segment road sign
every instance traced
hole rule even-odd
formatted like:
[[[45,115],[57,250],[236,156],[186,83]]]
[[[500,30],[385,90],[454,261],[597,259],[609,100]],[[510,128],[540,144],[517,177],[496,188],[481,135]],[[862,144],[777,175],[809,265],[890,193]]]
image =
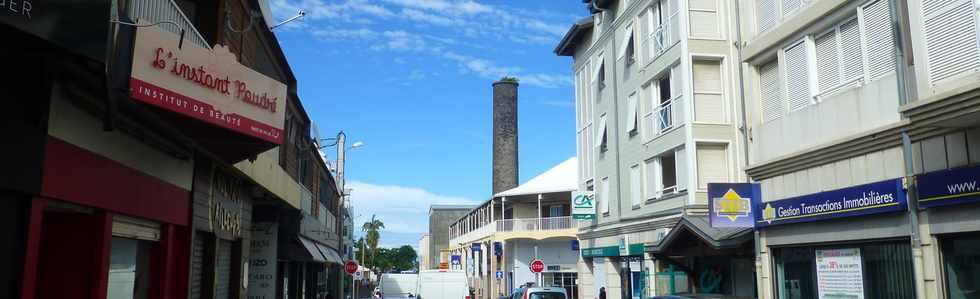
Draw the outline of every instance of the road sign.
[[[358,266],[357,262],[353,261],[347,261],[344,268],[346,273],[350,275],[353,275],[358,272]]]
[[[363,272],[361,271],[355,271],[353,275],[353,279],[356,280],[362,280],[363,276]]]
[[[498,279],[502,279],[504,275],[502,271],[496,271],[496,278]]]
[[[546,267],[544,262],[543,261],[539,259],[535,259],[535,260],[531,262],[530,267],[532,272],[537,273],[544,271]]]

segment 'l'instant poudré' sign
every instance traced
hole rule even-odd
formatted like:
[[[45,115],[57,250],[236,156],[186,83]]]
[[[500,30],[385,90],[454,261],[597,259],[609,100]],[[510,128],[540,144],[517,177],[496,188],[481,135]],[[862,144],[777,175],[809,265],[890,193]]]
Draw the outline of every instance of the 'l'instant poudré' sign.
[[[286,85],[240,64],[227,47],[219,45],[210,50],[189,42],[184,42],[182,48],[178,48],[178,36],[151,26],[138,28],[133,56],[132,73],[130,79],[130,95],[134,99],[240,133],[281,145],[283,137],[284,110],[287,93]]]

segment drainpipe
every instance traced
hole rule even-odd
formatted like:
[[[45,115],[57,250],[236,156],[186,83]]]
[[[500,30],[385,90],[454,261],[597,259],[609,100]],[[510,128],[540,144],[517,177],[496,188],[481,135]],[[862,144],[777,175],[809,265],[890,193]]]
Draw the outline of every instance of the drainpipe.
[[[904,130],[901,134],[905,171],[905,177],[903,177],[903,184],[907,192],[910,243],[913,267],[913,287],[917,297],[923,297],[925,292],[924,288],[920,283],[924,278],[924,267],[922,259],[921,238],[919,231],[918,206],[918,197],[913,158],[911,136]],[[900,106],[910,102],[905,61],[905,54],[903,29],[904,15],[901,10],[907,3],[903,0],[890,0],[889,9],[891,20],[891,30],[895,45],[895,65],[898,97]]]

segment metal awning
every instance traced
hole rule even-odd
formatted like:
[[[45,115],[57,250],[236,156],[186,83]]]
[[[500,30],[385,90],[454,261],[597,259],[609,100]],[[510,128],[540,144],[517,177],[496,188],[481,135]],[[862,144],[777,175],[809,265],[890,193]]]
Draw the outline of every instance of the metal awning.
[[[337,251],[327,246],[316,243],[314,245],[318,248],[325,258],[327,263],[343,264],[343,261]]]
[[[309,254],[311,259],[316,262],[327,262],[323,255],[317,247],[316,243],[314,241],[307,239],[303,237],[298,237],[298,239],[303,246]]]
[[[751,228],[715,228],[710,226],[708,216],[700,216],[684,215],[678,222],[672,230],[656,245],[647,245],[645,251],[657,254],[666,253],[667,249],[676,241],[682,240],[686,237],[691,236],[697,237],[702,243],[716,250],[720,250],[737,248],[752,240],[753,236]]]

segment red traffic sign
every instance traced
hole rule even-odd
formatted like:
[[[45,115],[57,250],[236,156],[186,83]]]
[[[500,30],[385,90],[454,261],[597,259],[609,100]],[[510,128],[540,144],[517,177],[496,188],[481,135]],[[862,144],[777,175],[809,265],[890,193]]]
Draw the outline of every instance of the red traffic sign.
[[[350,275],[352,275],[357,272],[358,268],[358,266],[357,262],[353,261],[347,261],[345,264],[344,268],[346,273]]]
[[[542,260],[538,259],[535,259],[535,260],[531,262],[530,267],[532,272],[537,273],[543,272],[545,269],[545,264]]]

